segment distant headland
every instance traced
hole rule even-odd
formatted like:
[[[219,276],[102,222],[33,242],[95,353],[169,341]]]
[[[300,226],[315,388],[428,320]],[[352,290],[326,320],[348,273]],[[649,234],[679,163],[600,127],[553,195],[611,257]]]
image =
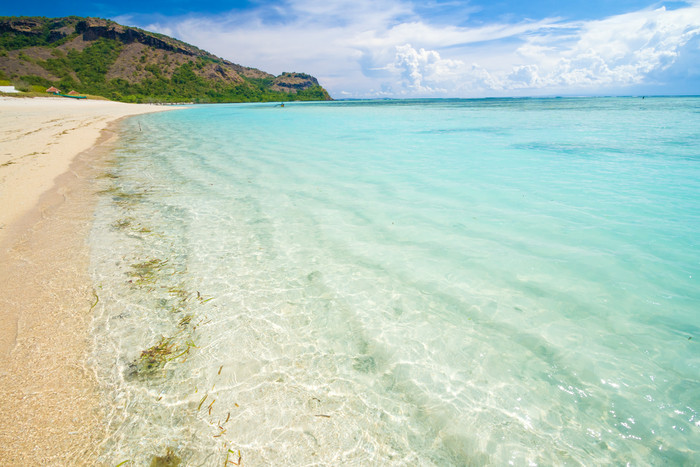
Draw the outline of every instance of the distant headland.
[[[0,85],[13,85],[19,90],[31,93],[44,93],[47,88],[54,86],[67,92],[71,91],[126,102],[190,102],[205,103],[306,100],[331,100],[330,95],[313,76],[303,73],[286,73],[276,76],[257,69],[238,65],[168,36],[118,24],[111,20],[71,16],[60,18],[28,17],[0,17]]]

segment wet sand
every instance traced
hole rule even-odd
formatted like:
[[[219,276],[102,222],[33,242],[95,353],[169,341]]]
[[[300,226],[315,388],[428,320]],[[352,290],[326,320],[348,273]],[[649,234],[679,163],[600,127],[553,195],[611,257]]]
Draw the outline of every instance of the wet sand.
[[[108,127],[124,116],[171,109],[155,106],[123,104],[105,101],[76,101],[58,98],[21,99],[0,97],[0,442],[0,465],[93,465],[103,432],[94,375],[86,364],[92,307],[96,300],[87,271],[89,256],[86,239],[90,226],[95,198],[95,179],[104,170],[105,158],[116,133]]]

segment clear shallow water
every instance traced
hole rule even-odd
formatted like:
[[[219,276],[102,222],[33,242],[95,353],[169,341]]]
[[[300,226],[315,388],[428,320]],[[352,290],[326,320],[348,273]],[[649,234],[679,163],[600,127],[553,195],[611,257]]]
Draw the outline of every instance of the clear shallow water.
[[[240,456],[245,465],[353,465],[584,464],[687,465],[700,463],[700,286],[700,246],[700,98],[591,99],[359,102],[289,104],[283,109],[265,105],[206,106],[133,118],[125,123],[113,170],[106,177],[91,239],[94,285],[100,299],[94,311],[95,365],[109,404],[108,434],[102,461],[115,464],[128,459],[141,466],[170,449],[188,465],[221,465]]]

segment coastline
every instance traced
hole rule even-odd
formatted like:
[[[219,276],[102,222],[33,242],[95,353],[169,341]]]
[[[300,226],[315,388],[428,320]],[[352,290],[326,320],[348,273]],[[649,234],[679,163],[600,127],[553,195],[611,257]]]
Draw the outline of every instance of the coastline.
[[[53,98],[16,99],[0,97],[0,262],[0,307],[3,325],[0,329],[0,433],[0,462],[4,465],[55,464],[93,464],[103,429],[93,372],[85,365],[89,344],[90,311],[95,300],[87,271],[89,255],[86,239],[90,227],[95,198],[94,180],[100,173],[110,145],[116,137],[114,127],[120,119],[133,115],[174,109],[153,106],[97,101],[78,102]]]

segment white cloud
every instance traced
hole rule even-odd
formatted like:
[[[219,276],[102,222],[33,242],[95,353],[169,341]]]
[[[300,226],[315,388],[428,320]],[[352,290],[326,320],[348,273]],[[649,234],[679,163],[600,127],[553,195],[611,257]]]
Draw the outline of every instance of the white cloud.
[[[485,69],[477,64],[468,64],[462,60],[444,59],[436,50],[415,49],[409,44],[395,47],[395,57],[393,62],[386,67],[387,71],[398,77],[395,93],[402,96],[408,95],[425,97],[429,96],[462,94],[463,95],[474,95],[497,89],[503,89],[502,83]]]
[[[650,72],[661,72],[668,69],[677,61],[684,46],[694,37],[700,35],[700,8],[693,6],[671,11],[661,8],[654,10],[644,10],[581,24],[577,29],[578,34],[551,48],[546,45],[556,43],[556,38],[549,34],[543,34],[530,37],[518,50],[522,56],[539,65],[545,71],[539,86],[546,87],[573,87],[579,89],[612,86],[628,86],[643,83]]]
[[[437,25],[420,16],[407,0],[341,0],[333,3],[323,0],[287,0],[276,5],[215,17],[164,18],[142,27],[172,35],[230,60],[277,74],[283,71],[303,71],[316,75],[332,95],[357,97],[377,95],[416,96],[470,96],[601,92],[654,82],[661,83],[667,77],[683,75],[673,66],[684,66],[697,71],[684,56],[697,56],[697,38],[700,34],[700,5],[696,2],[674,10],[648,9],[591,21],[566,22],[555,18],[508,23],[497,22],[475,26],[457,26],[464,18],[456,18],[453,25]],[[700,84],[700,75],[693,78]]]
[[[507,75],[506,80],[511,83],[511,88],[537,88],[541,86],[543,81],[539,74],[539,69],[538,65],[530,64],[532,65],[525,65],[514,67],[512,71]]]
[[[421,49],[416,50],[409,44],[397,46],[394,62],[387,67],[389,71],[400,74],[401,80],[401,87],[416,93],[431,93],[441,90],[437,87],[443,82],[450,81],[454,78],[455,72],[462,64],[458,61],[442,59],[437,51]]]

